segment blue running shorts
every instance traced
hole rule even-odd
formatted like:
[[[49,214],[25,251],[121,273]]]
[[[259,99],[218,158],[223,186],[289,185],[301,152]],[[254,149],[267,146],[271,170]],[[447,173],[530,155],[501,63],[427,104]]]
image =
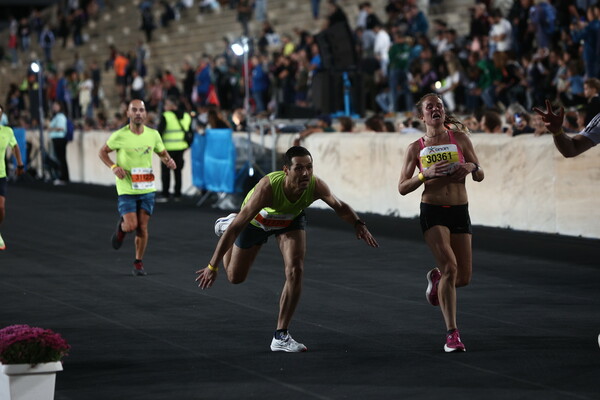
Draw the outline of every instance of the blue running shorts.
[[[118,195],[118,210],[121,216],[128,213],[136,213],[142,209],[146,211],[149,215],[152,215],[154,207],[155,201],[155,192],[148,193],[139,195]]]

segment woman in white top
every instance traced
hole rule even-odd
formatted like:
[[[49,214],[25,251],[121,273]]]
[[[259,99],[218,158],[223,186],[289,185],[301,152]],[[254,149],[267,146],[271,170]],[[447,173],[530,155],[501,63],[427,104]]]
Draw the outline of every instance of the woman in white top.
[[[82,81],[78,84],[79,94],[79,106],[80,104],[82,114],[87,118],[93,118],[93,110],[92,95],[94,84],[88,72],[84,72]]]
[[[444,55],[446,75],[441,82],[441,86],[436,90],[441,96],[449,112],[453,112],[456,110],[455,91],[460,86],[462,68],[456,55],[451,51],[446,51]]]

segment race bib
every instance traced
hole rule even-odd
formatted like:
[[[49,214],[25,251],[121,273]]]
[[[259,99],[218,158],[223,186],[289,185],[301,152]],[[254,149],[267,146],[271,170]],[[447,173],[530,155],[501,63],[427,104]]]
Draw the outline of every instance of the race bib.
[[[295,215],[291,214],[270,214],[264,209],[259,212],[254,219],[260,226],[263,230],[267,231],[286,228],[290,225],[295,217]]]
[[[153,173],[152,168],[132,168],[131,172],[132,182],[132,188],[137,190],[154,189],[155,187],[155,178]]]
[[[451,172],[460,161],[459,157],[458,148],[455,144],[445,144],[447,145],[431,146],[423,148],[420,153],[420,159],[423,170],[424,171],[436,163],[447,160],[450,165],[450,170]]]

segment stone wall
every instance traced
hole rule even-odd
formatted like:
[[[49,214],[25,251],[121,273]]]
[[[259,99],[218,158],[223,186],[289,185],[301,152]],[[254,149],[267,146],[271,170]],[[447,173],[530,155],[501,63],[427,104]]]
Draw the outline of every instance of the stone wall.
[[[530,134],[512,138],[504,135],[472,134],[471,138],[481,165],[485,172],[485,180],[480,183],[467,179],[472,224],[496,227],[595,238],[600,238],[600,209],[597,205],[600,198],[600,152],[598,148],[594,148],[576,158],[564,159],[555,148],[551,136],[534,137]],[[400,196],[397,187],[405,149],[413,141],[418,139],[420,135],[349,133],[315,134],[304,141],[303,145],[310,150],[314,158],[315,174],[325,180],[336,195],[353,206],[357,211],[404,217],[415,217],[419,214],[420,189],[406,196]]]
[[[528,134],[512,138],[503,135],[473,134],[471,138],[485,175],[484,181],[480,183],[467,179],[472,224],[592,238],[600,238],[600,209],[597,205],[600,198],[600,149],[594,148],[576,158],[565,159],[557,151],[550,136],[534,137]],[[302,143],[313,153],[315,174],[325,180],[337,196],[352,205],[357,211],[403,217],[414,217],[418,215],[421,189],[406,196],[400,196],[397,189],[403,155],[407,145],[420,137],[412,134],[330,133],[312,135]],[[99,161],[98,151],[110,134],[106,132],[78,132],[74,141],[68,145],[68,159],[72,181],[106,185],[114,185],[114,177],[108,168]],[[292,134],[277,135],[274,145],[278,153],[283,153],[292,143]],[[190,155],[187,151],[183,190],[192,188]],[[271,136],[252,135],[256,144],[272,148],[274,140]],[[28,133],[28,138],[35,143],[38,135],[33,131]],[[314,207],[325,207],[324,203],[316,202]],[[159,160],[155,157],[155,169],[159,167]]]

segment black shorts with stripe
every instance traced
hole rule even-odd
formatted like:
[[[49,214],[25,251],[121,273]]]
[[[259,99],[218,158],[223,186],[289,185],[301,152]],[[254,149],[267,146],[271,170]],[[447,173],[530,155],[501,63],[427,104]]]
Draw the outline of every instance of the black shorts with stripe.
[[[303,210],[287,227],[280,229],[275,229],[268,231],[266,231],[249,223],[243,230],[235,241],[236,246],[245,249],[250,248],[256,245],[261,245],[267,242],[269,236],[282,234],[283,233],[296,230],[305,230],[306,224],[306,216]]]

